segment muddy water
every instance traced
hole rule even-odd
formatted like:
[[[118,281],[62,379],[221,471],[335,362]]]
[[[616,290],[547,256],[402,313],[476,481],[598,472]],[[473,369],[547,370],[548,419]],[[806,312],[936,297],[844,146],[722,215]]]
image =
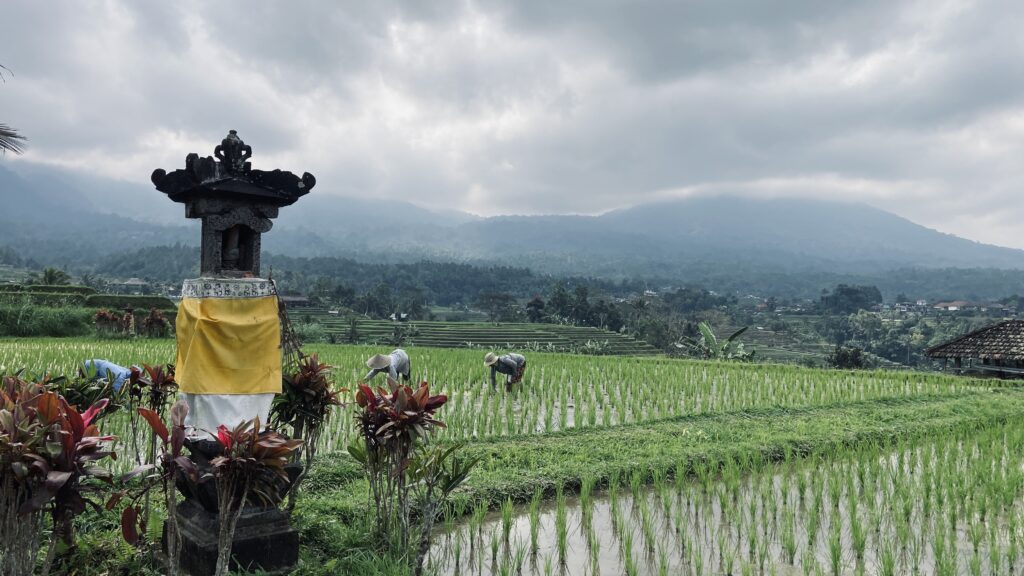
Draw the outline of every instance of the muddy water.
[[[492,512],[482,518],[465,520],[438,533],[429,561],[439,575],[521,574],[526,576],[634,574],[640,576],[724,574],[972,574],[1021,573],[1020,553],[1011,567],[1010,530],[1016,531],[1016,550],[1020,551],[1019,526],[1008,526],[1008,516],[1022,514],[1019,500],[1010,513],[989,517],[983,523],[974,512],[970,520],[959,517],[953,530],[948,508],[924,507],[919,493],[922,465],[911,466],[904,486],[897,458],[881,458],[875,476],[861,485],[850,463],[828,464],[820,468],[778,469],[746,478],[730,488],[722,482],[704,485],[691,481],[632,491],[626,487],[594,494],[588,504],[578,497],[564,499],[565,546],[559,546],[558,505],[547,501],[532,519],[527,507],[517,507],[507,530],[500,514]],[[536,531],[536,546],[530,532]]]

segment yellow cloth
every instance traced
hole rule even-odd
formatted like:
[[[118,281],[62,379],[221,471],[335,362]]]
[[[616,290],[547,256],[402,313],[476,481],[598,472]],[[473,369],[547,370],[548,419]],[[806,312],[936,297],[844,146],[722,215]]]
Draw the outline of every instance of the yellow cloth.
[[[177,349],[176,376],[181,392],[195,394],[257,394],[281,392],[282,366],[280,345],[280,328],[276,295],[251,298],[183,298],[179,305],[176,326]]]

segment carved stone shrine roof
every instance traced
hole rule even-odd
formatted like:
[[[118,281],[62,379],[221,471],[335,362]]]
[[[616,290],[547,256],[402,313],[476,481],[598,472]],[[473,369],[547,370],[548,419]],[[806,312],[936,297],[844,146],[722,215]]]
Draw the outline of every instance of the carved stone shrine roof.
[[[214,149],[214,156],[201,157],[193,152],[186,157],[186,167],[169,173],[162,169],[157,169],[152,173],[151,180],[158,190],[167,194],[172,201],[184,203],[203,198],[218,199],[233,199],[277,206],[288,206],[315,187],[316,180],[313,175],[307,172],[300,177],[290,172],[278,170],[269,171],[253,170],[248,160],[252,154],[252,149],[239,138],[235,130],[231,130],[226,138]]]

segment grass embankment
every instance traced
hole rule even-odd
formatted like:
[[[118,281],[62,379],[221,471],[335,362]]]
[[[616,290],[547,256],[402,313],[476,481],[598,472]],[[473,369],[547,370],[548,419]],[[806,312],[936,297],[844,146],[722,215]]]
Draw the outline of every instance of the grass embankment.
[[[696,462],[717,464],[729,459],[744,462],[748,471],[780,458],[788,452],[827,456],[845,447],[866,443],[891,445],[946,430],[978,429],[1005,422],[1024,420],[1024,390],[1014,388],[978,389],[952,395],[880,400],[814,408],[758,409],[725,414],[684,417],[604,429],[571,430],[542,436],[524,436],[475,442],[466,446],[465,454],[484,458],[460,494],[458,508],[466,513],[479,501],[495,506],[507,498],[526,502],[538,487],[552,493],[558,484],[574,489],[585,476],[604,482],[614,475],[638,470],[655,471],[691,470]],[[372,555],[373,543],[367,541],[367,488],[360,471],[345,454],[325,455],[312,476],[300,507],[298,520],[305,548],[299,574],[335,574],[359,569],[360,573],[399,573],[391,560]]]

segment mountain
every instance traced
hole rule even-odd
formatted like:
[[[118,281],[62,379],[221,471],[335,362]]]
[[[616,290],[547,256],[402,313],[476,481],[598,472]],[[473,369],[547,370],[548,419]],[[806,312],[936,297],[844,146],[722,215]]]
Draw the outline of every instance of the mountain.
[[[737,196],[699,197],[633,207],[596,216],[505,216],[482,218],[454,211],[436,211],[409,203],[336,196],[323,181],[315,191],[293,206],[283,209],[263,244],[272,253],[312,257],[341,256],[363,261],[406,262],[421,259],[521,266],[556,275],[586,275],[613,278],[638,277],[713,282],[744,275],[796,275],[812,272],[840,275],[881,275],[891,269],[969,268],[1024,269],[1024,251],[983,244],[933,230],[865,204],[789,198],[759,199]],[[147,185],[105,180],[23,162],[0,165],[0,243],[41,264],[87,268],[105,257],[148,247],[177,244],[195,245],[199,238],[197,222],[184,220],[181,208]]]
[[[183,221],[177,225],[158,224],[139,217],[139,213],[126,210],[117,212],[123,204],[115,198],[99,207],[89,198],[98,196],[103,189],[116,189],[118,183],[86,178],[77,179],[62,171],[33,168],[23,173],[0,166],[0,242],[0,246],[9,248],[25,259],[42,265],[81,267],[108,255],[147,246],[166,245],[196,240],[199,226]]]
[[[684,278],[696,270],[742,267],[751,270],[787,272],[813,270],[861,274],[903,267],[1024,269],[1024,251],[987,245],[932,230],[885,211],[862,204],[788,198],[762,199],[734,196],[721,196],[684,199],[614,211],[598,216],[501,216],[460,223],[444,223],[414,226],[364,239],[366,250],[406,252],[414,247],[424,256],[443,255],[466,259],[524,265],[543,271],[617,277],[641,275]],[[327,228],[320,233],[330,239],[332,232]]]

